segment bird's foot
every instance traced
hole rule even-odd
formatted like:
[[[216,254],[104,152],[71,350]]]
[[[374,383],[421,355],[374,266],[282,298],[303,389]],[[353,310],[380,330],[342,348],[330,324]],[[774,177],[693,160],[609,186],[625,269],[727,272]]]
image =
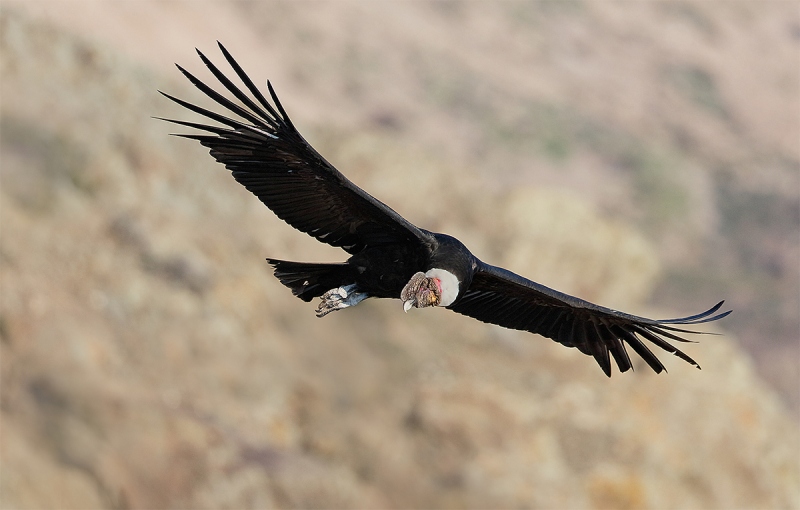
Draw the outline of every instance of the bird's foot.
[[[352,284],[332,289],[324,293],[321,297],[321,301],[316,310],[317,317],[322,317],[334,311],[357,305],[369,296],[365,293],[356,291],[356,285]]]

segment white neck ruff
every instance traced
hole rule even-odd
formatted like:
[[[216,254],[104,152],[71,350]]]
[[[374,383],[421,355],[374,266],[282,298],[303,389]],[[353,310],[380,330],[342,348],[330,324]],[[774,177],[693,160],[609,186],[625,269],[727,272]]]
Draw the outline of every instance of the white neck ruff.
[[[460,283],[455,275],[446,270],[437,268],[433,268],[426,272],[425,276],[429,278],[437,278],[441,284],[442,293],[438,306],[447,306],[453,303],[458,296]]]

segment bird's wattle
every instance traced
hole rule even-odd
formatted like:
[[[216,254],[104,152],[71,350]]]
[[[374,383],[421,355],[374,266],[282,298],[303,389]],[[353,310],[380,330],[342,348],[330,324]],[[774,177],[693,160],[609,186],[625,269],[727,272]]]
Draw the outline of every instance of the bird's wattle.
[[[460,283],[458,278],[451,272],[443,269],[433,268],[424,274],[435,281],[439,292],[439,298],[438,306],[447,306],[453,303],[458,296],[460,288]]]
[[[429,276],[421,272],[416,272],[402,290],[400,297],[406,312],[412,307],[419,308],[434,306],[440,304],[442,293],[441,282],[437,279]]]

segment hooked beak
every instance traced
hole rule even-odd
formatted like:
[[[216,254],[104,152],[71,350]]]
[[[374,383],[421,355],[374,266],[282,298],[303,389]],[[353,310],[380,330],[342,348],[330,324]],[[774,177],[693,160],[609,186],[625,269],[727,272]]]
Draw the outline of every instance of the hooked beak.
[[[412,298],[403,302],[403,308],[405,313],[407,313],[414,305],[415,301],[416,300]]]

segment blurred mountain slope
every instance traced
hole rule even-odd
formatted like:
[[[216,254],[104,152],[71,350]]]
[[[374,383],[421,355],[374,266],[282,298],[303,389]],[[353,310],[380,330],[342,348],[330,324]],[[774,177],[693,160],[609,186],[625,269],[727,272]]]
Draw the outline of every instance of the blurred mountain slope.
[[[755,360],[762,376],[780,391],[796,415],[800,412],[800,215],[800,72],[800,14],[791,2],[560,2],[509,2],[498,5],[441,1],[375,4],[346,0],[334,2],[189,2],[72,0],[67,2],[5,0],[4,5],[19,5],[32,15],[90,37],[151,68],[166,72],[175,61],[192,67],[194,45],[213,55],[215,38],[226,43],[259,84],[270,77],[302,126],[316,123],[336,131],[364,129],[365,124],[388,132],[410,152],[424,148],[442,155],[449,163],[479,169],[491,186],[505,190],[520,185],[566,187],[607,215],[635,225],[659,251],[665,272],[651,299],[661,307],[692,310],[724,296],[737,312],[727,321]]]
[[[123,54],[82,40],[5,7],[0,16],[2,63],[0,266],[2,270],[0,492],[3,507],[510,507],[798,507],[797,428],[727,333],[688,347],[705,368],[701,372],[667,358],[670,376],[654,376],[639,362],[636,373],[607,380],[590,359],[541,338],[494,328],[439,310],[403,315],[397,302],[364,302],[358,309],[316,320],[310,306],[292,298],[270,275],[263,257],[336,260],[341,256],[285,226],[244,191],[195,144],[165,136],[171,128],[149,118],[184,115],[153,92],[158,88],[198,99],[187,86],[130,62]],[[422,226],[459,235],[480,256],[584,297],[640,312],[659,275],[659,251],[621,216],[605,214],[573,191],[517,182],[510,193],[472,165],[425,147],[407,145],[394,115],[376,112],[371,134],[295,116],[318,148],[355,181]],[[291,113],[305,108],[289,86],[284,102]]]

